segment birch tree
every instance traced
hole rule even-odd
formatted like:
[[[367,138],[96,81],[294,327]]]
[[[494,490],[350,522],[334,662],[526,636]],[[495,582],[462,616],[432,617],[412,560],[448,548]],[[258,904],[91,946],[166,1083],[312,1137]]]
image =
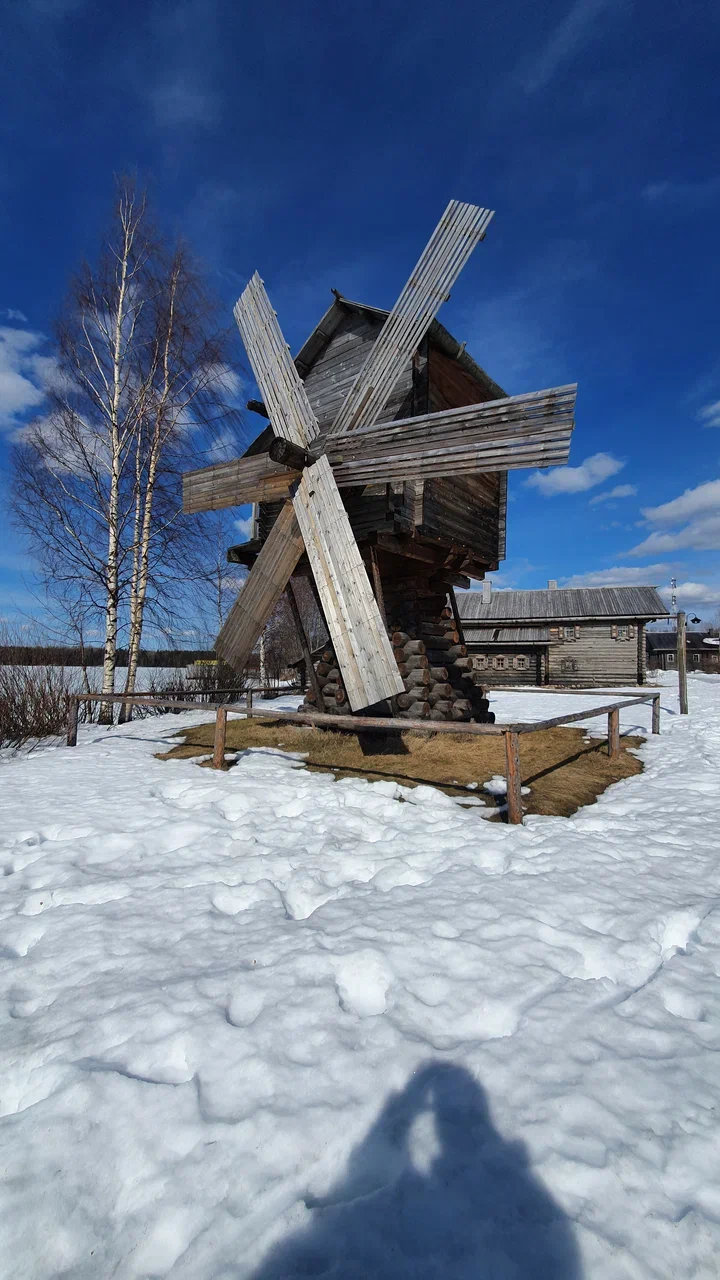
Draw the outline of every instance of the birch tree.
[[[57,330],[57,359],[48,390],[47,411],[25,431],[14,452],[13,506],[18,523],[28,539],[49,596],[100,622],[104,647],[102,692],[114,693],[120,628],[128,634],[129,663],[125,691],[134,691],[143,630],[150,617],[156,626],[175,627],[189,597],[189,583],[207,554],[202,517],[182,516],[181,471],[204,464],[206,451],[223,438],[231,441],[239,426],[237,414],[228,408],[228,395],[238,391],[237,378],[224,359],[227,335],[216,323],[215,308],[184,246],[167,253],[150,225],[145,200],[126,184],[119,190],[110,230],[96,266],[84,265],[73,280]],[[107,705],[101,718],[111,720],[112,707]]]

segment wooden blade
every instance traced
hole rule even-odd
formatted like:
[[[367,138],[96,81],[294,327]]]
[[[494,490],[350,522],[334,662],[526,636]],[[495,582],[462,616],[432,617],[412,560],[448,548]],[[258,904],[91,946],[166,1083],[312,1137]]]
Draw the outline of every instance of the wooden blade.
[[[300,472],[291,470],[271,460],[268,454],[261,454],[249,457],[244,457],[183,474],[183,511],[191,513],[213,510],[255,502],[271,502],[289,497],[291,485],[299,479]]]
[[[349,432],[377,420],[407,360],[411,358],[476,245],[484,236],[493,215],[492,211],[451,200],[407,283],[386,321],[364,365],[349,392],[331,429],[332,435]]]
[[[563,464],[567,461],[573,427],[577,385],[571,385],[444,411],[361,430],[327,440],[327,455],[338,485],[366,484],[405,479],[460,475],[466,473]]]
[[[182,509],[189,514],[196,511],[218,511],[224,507],[240,507],[247,502],[278,502],[278,499],[290,497],[290,486],[300,479],[300,471],[291,471],[275,462],[264,452],[249,458],[233,458],[232,462],[219,462],[213,467],[202,467],[200,471],[186,471],[182,478]]]
[[[318,432],[317,423],[304,388],[293,362],[261,279],[256,271],[235,307],[234,313],[256,380],[276,434],[305,449]]]
[[[291,502],[287,502],[283,507],[215,643],[216,654],[239,672],[245,667],[255,644],[286,585],[303,551],[303,541]]]
[[[355,711],[404,691],[404,687],[378,607],[328,460],[323,456],[304,472],[293,501],[294,507],[351,707]]]

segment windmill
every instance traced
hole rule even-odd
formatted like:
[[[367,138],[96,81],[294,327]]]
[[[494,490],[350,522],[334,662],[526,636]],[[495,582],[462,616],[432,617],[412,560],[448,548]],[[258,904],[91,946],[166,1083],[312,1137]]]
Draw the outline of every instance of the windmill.
[[[405,693],[406,687],[384,618],[378,580],[374,592],[339,489],[353,487],[502,472],[510,468],[556,465],[567,461],[573,424],[576,385],[444,409],[387,423],[378,421],[401,372],[413,358],[476,244],[484,238],[493,212],[468,204],[451,201],[332,421],[322,432],[259,275],[254,275],[235,307],[235,315],[273,433],[267,452],[186,474],[184,478],[184,510],[199,511],[250,503],[284,502],[215,644],[218,655],[240,671],[305,551],[348,700],[353,712]]]

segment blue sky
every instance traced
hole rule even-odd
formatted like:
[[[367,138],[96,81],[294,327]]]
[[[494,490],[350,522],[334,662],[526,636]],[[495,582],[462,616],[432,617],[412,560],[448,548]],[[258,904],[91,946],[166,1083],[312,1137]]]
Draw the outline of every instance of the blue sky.
[[[45,339],[73,266],[95,250],[117,172],[137,170],[166,226],[187,235],[229,310],[251,272],[259,267],[292,349],[299,347],[330,301],[329,287],[377,305],[390,307],[449,197],[485,204],[497,215],[439,318],[510,394],[578,381],[577,424],[568,471],[511,474],[507,558],[495,580],[498,586],[543,586],[549,576],[572,584],[614,582],[680,583],[678,603],[710,621],[720,605],[720,265],[717,245],[720,191],[719,101],[720,9],[716,4],[631,0],[506,0],[345,4],[228,0],[108,5],[92,0],[26,0],[5,10],[0,125],[0,463],[0,615],[10,619],[33,609],[31,567],[5,516],[6,443],[39,406],[51,351]]]

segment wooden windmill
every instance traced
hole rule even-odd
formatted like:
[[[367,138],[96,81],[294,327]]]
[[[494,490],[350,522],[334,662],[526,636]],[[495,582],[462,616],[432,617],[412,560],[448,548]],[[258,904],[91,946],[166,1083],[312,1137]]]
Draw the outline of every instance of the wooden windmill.
[[[450,368],[447,339],[454,341],[434,318],[477,243],[484,238],[492,212],[453,200],[449,205],[390,314],[357,305],[373,332],[359,369],[348,379],[359,349],[344,338],[353,360],[334,355],[333,417],[320,412],[321,396],[312,404],[298,367],[311,382],[302,359],[292,360],[259,275],[252,277],[234,311],[271,427],[259,438],[267,450],[185,475],[183,504],[188,513],[255,502],[273,518],[245,561],[253,567],[215,644],[218,655],[241,671],[296,567],[312,575],[330,638],[329,661],[338,703],[355,711],[394,698],[400,706],[431,700],[422,692],[436,686],[435,706],[454,705],[454,719],[478,712],[467,694],[468,661],[456,632],[443,586],[483,576],[494,555],[473,558],[473,529],[456,537],[434,530],[423,516],[423,496],[439,485],[467,498],[469,520],[478,486],[502,494],[506,469],[566,463],[574,421],[575,385],[508,398],[454,343],[456,365]],[[422,367],[423,351],[435,361],[446,360],[444,395],[412,397],[408,413],[384,423],[395,388]],[[366,518],[372,502],[384,506],[380,528]],[[395,519],[406,495],[414,506],[411,520]],[[314,336],[322,344],[336,323],[323,321]],[[413,582],[396,566],[412,560]],[[407,596],[424,599],[424,611],[409,605]],[[331,311],[354,306],[339,297]],[[487,522],[482,512],[474,515],[478,530]],[[427,412],[439,400],[443,408]]]

